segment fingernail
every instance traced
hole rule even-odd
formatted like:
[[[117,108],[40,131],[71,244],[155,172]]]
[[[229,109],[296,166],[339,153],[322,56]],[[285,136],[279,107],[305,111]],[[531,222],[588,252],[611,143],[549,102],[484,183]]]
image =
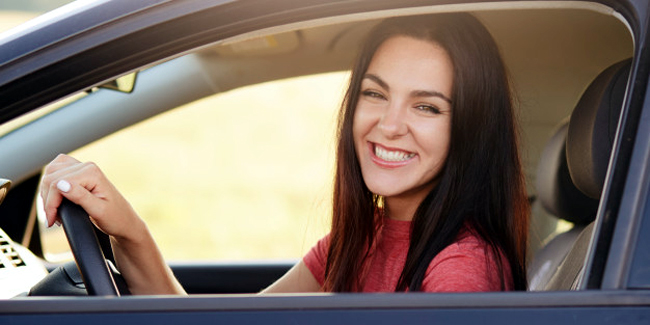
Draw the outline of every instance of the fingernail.
[[[64,180],[62,180],[57,183],[57,188],[61,191],[67,193],[71,188],[71,184],[68,182]]]
[[[55,223],[56,226],[60,227],[61,225],[61,221],[59,220],[58,219]]]

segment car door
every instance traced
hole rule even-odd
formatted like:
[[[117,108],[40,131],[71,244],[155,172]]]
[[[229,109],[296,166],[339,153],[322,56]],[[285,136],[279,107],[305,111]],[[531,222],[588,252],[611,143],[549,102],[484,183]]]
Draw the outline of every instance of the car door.
[[[646,94],[648,74],[646,55],[647,4],[642,1],[606,2],[599,4],[576,2],[565,4],[575,11],[584,5],[588,10],[622,19],[630,29],[634,42],[632,70],[616,144],[597,218],[596,228],[584,269],[584,278],[579,291],[496,293],[426,294],[342,294],[284,295],[260,297],[251,295],[174,297],[70,298],[20,298],[0,302],[0,321],[27,323],[56,322],[137,323],[148,320],[163,323],[193,322],[281,323],[356,323],[363,322],[396,323],[475,323],[479,321],[490,323],[518,322],[541,323],[645,323],[650,317],[650,298],[644,278],[647,259],[643,251],[648,222],[645,213],[648,139]],[[0,120],[8,120],[67,95],[100,84],[104,81],[155,62],[160,62],[201,45],[277,26],[341,15],[348,17],[363,13],[402,8],[399,14],[409,14],[423,6],[435,10],[480,10],[482,5],[419,1],[396,3],[388,1],[328,2],[307,1],[298,3],[280,1],[271,5],[261,1],[220,2],[192,1],[171,3],[151,1],[141,8],[124,9],[123,18],[89,25],[105,28],[83,30],[81,39],[71,39],[4,62],[0,67],[0,91],[4,94],[0,108]],[[182,283],[194,293],[253,292],[281,274],[291,263],[228,264],[212,263],[180,263],[172,266]],[[26,163],[0,162],[0,170],[18,183],[3,205],[2,215],[19,213],[28,217],[32,204],[40,168],[53,154],[46,143],[36,146],[18,146],[8,139],[31,132],[40,126],[36,120],[2,137],[0,151]],[[162,112],[165,108],[153,105],[125,117],[107,130],[93,129],[78,137],[60,130],[75,140],[63,145],[52,145],[58,150],[68,152],[118,129]],[[489,9],[515,10],[518,6],[533,8],[550,4],[524,2],[517,4],[494,2]],[[24,217],[14,228],[12,238],[25,233],[28,218]],[[82,112],[72,110],[61,117],[72,118]],[[64,52],[67,45],[78,51]],[[40,60],[36,52],[45,53]],[[241,277],[255,280],[242,282]]]

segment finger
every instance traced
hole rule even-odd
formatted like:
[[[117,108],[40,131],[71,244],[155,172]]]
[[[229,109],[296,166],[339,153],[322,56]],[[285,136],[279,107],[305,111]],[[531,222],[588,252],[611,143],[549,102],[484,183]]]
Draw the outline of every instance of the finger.
[[[48,226],[51,227],[58,219],[58,208],[61,202],[63,197],[57,189],[49,189],[47,195],[43,197],[43,208],[48,222]],[[52,183],[49,187],[56,187],[57,185],[56,183]],[[65,184],[61,182],[61,187],[65,190]]]
[[[50,195],[53,198],[48,203],[48,207],[59,205],[63,196],[74,203],[79,205],[90,214],[99,218],[103,218],[107,203],[105,199],[107,195],[106,192],[112,190],[112,187],[100,169],[93,163],[82,163],[70,167],[59,172],[56,176],[62,176],[50,187],[50,191],[56,191]]]
[[[60,154],[48,164],[44,167],[44,173],[48,174],[53,173],[61,169],[66,168],[70,166],[76,165],[82,163],[74,158],[70,156],[64,154]]]
[[[65,167],[62,165],[55,168],[50,168],[44,175],[41,181],[40,190],[40,194],[44,204],[45,213],[50,225],[51,225],[57,220],[57,214],[56,212],[61,201],[61,194],[57,188],[57,184],[60,180],[71,177],[69,176],[76,172],[82,167],[80,163],[72,161],[73,162],[65,163]]]
[[[58,214],[58,210],[64,198],[66,198],[75,204],[79,205],[90,214],[91,212],[87,210],[97,211],[97,206],[102,202],[98,202],[99,199],[95,197],[86,189],[82,186],[64,179],[61,179],[56,182],[52,183],[48,196],[44,200],[44,208],[47,220],[50,227],[58,220],[60,220],[60,216]]]
[[[49,190],[52,186],[52,183],[58,181],[61,177],[62,173],[60,172],[69,168],[76,165],[80,164],[79,161],[69,156],[63,154],[59,154],[53,161],[46,165],[43,172],[43,176],[41,180],[40,193],[42,198],[46,201]]]
[[[80,163],[80,161],[71,156],[64,154],[58,154],[53,161],[53,162],[68,163]]]
[[[94,195],[90,191],[80,184],[73,182],[69,182],[65,180],[61,180],[57,185],[57,189],[60,190],[61,195],[76,204],[82,207],[88,214],[93,215],[103,216],[105,208],[106,202],[100,198]]]
[[[62,193],[67,191],[71,186],[71,182],[92,184],[98,182],[95,180],[85,180],[85,178],[96,178],[96,173],[91,173],[84,171],[88,165],[95,165],[91,163],[81,163],[77,160],[71,157],[63,155],[59,155],[53,162],[49,164],[41,182],[41,196],[43,200],[45,212],[49,227],[59,220],[58,212],[58,208],[62,200]]]

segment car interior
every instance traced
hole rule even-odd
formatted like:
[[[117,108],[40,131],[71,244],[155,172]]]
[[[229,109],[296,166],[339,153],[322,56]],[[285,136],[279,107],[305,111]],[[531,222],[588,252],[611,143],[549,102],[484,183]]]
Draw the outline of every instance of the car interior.
[[[488,28],[497,42],[509,71],[516,94],[524,165],[532,214],[529,244],[529,291],[583,290],[584,267],[586,260],[595,258],[589,250],[593,235],[601,226],[595,221],[628,79],[634,44],[629,27],[614,11],[602,5],[581,4],[574,7],[550,6],[491,7],[472,11]],[[31,157],[25,161],[0,159],[0,177],[11,180],[13,184],[0,208],[0,285],[3,299],[28,294],[33,286],[62,264],[43,260],[42,240],[35,196],[41,168],[60,152],[71,152],[117,131],[191,102],[239,88],[269,81],[349,69],[361,40],[370,28],[383,18],[396,15],[431,14],[433,20],[441,8],[432,7],[425,10],[367,13],[275,27],[241,35],[157,62],[123,74],[138,73],[132,93],[119,92],[96,85],[20,118],[0,131],[0,151],[16,157]],[[284,273],[292,264],[271,262],[228,264],[198,262],[171,264],[176,275],[189,293],[252,293],[260,290]],[[55,295],[80,293],[46,284],[45,291]],[[76,289],[84,288],[73,269],[64,272]]]
[[[624,60],[609,67],[596,77],[582,95],[568,123],[563,122],[548,143],[539,165],[538,184],[538,194],[545,208],[557,217],[571,222],[575,225],[566,232],[557,235],[535,255],[530,272],[536,273],[530,280],[530,289],[553,290],[577,289],[593,230],[598,203],[604,184],[604,180],[612,147],[629,75],[630,60]],[[540,278],[535,278],[539,274]]]

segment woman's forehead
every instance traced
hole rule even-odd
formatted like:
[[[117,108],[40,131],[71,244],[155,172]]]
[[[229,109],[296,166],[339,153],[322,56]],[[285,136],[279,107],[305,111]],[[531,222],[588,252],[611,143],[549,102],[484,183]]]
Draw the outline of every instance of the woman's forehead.
[[[453,67],[451,59],[445,50],[435,42],[422,40],[407,36],[400,35],[388,39],[382,43],[374,54],[362,80],[370,80],[396,90],[421,91],[435,91],[450,97],[453,81]]]

